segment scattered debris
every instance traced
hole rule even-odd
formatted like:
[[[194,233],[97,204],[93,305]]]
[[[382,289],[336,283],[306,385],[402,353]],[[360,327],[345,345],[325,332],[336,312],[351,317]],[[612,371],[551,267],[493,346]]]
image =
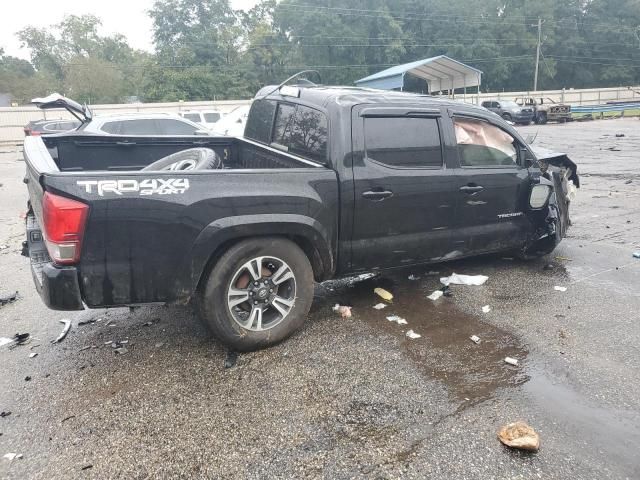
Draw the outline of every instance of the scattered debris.
[[[81,321],[78,322],[78,326],[82,326],[90,324],[95,323],[99,320],[95,318],[90,318],[92,319],[89,319]]]
[[[438,299],[444,295],[444,293],[443,291],[439,289],[440,290],[435,290],[434,292],[427,296],[427,298],[434,301]]]
[[[366,274],[361,274],[355,277],[354,280],[357,281],[362,281],[370,279],[375,277],[379,274],[375,273],[364,273]]]
[[[224,361],[224,368],[226,369],[233,368],[236,364],[239,356],[237,352],[233,351],[228,351]]]
[[[640,258],[640,251],[635,251],[637,252],[633,252],[632,256],[635,258]]]
[[[567,257],[559,256],[555,256],[554,258],[559,261],[571,261],[573,260]]]
[[[473,334],[470,338],[470,340],[476,344],[478,344],[482,341],[481,340],[478,336],[474,335]]]
[[[616,139],[617,138],[620,138],[625,137],[625,134],[621,133],[619,133],[615,134]]]
[[[412,274],[408,276],[408,280],[412,281],[416,281],[420,279],[422,277]]]
[[[112,321],[110,318],[109,321],[108,319],[106,323],[105,321],[105,326],[107,326],[111,325]]]
[[[87,350],[91,348],[91,346],[84,346],[86,347],[81,347],[83,348],[79,349],[79,351],[83,351]]]
[[[505,445],[514,448],[531,451],[538,451],[540,442],[539,436],[532,427],[525,422],[519,421],[503,426],[497,434],[500,441]]]
[[[342,318],[351,318],[352,316],[351,309],[353,308],[349,306],[344,306],[337,304],[333,307],[333,311],[341,314]]]
[[[32,377],[30,376],[26,376],[24,380],[28,382],[29,381],[31,381]]]
[[[71,321],[67,319],[62,319],[58,321],[64,324],[64,327],[62,331],[58,337],[50,343],[58,343],[62,341],[67,335],[71,327]]]
[[[3,418],[11,415],[12,412],[10,411],[3,411],[1,412],[0,413],[0,418]]]
[[[373,308],[377,310],[380,310],[386,308],[387,305],[383,303],[379,303],[373,306]]]
[[[614,146],[610,147],[608,147],[607,150],[617,152],[618,152],[622,150]]]
[[[164,342],[159,342],[155,344],[155,348],[161,348],[164,344]]]
[[[393,300],[393,296],[391,293],[384,289],[379,287],[374,288],[374,293],[381,297],[384,300],[390,302]]]
[[[8,295],[2,296],[0,296],[0,306],[4,306],[6,304],[16,301],[19,292],[17,290],[16,292]]]
[[[416,333],[412,330],[408,330],[406,333],[406,335],[408,338],[413,339],[421,338],[421,335]]]
[[[392,316],[387,316],[386,318],[388,321],[397,323],[399,325],[406,325],[408,322],[403,318],[396,315],[390,315]]]
[[[632,183],[632,179],[629,179],[624,182],[626,184],[630,184]]]
[[[32,352],[29,356],[29,358],[36,358],[34,357],[38,356],[38,352]]]
[[[565,292],[567,289],[567,287],[559,286],[554,286],[554,290],[562,292]]]
[[[128,351],[128,349],[124,347],[119,347],[114,349],[115,354],[123,355],[127,353]]]
[[[4,337],[0,337],[0,347],[8,344],[13,343],[14,340],[10,338]]]
[[[69,415],[71,416],[66,417],[63,419],[62,419],[61,423],[63,423],[71,419],[75,418],[75,415]]]
[[[515,366],[519,365],[518,364],[518,360],[514,358],[510,357],[505,357],[504,362],[505,360],[505,363]]]
[[[30,334],[28,333],[21,334],[17,332],[12,338],[0,337],[0,346],[9,345],[9,349],[15,348],[17,346],[22,345],[26,343],[30,340]]]
[[[19,459],[23,458],[23,455],[21,454],[12,453],[8,453],[4,455],[3,458],[8,459],[10,462],[14,460],[15,459]]]
[[[552,270],[556,267],[552,264],[545,264],[543,268],[543,270],[548,271],[548,270]]]
[[[440,280],[443,285],[448,286],[451,284],[470,285],[478,286],[484,284],[488,279],[488,277],[483,275],[477,275],[473,276],[467,275],[461,275],[454,273],[448,277],[441,277]]]
[[[145,322],[143,325],[144,326],[151,326],[155,324],[160,322],[160,318],[155,318],[150,321]]]
[[[431,276],[441,275],[439,271],[430,271],[426,273],[426,275]]]
[[[81,468],[82,471],[87,470],[93,468],[93,465],[91,464],[87,464],[89,465],[86,465],[82,467]]]
[[[489,313],[491,311],[491,307],[488,305],[486,305],[482,307],[482,312],[485,313]]]
[[[445,297],[451,297],[453,296],[453,292],[451,291],[449,286],[447,285],[448,286],[444,286],[440,289]]]

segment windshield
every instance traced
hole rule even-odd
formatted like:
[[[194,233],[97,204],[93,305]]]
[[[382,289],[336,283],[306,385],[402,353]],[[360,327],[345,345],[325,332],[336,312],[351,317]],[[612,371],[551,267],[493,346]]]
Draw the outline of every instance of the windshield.
[[[515,108],[519,108],[519,104],[518,106],[514,101],[501,101],[501,107],[504,108],[512,109]]]

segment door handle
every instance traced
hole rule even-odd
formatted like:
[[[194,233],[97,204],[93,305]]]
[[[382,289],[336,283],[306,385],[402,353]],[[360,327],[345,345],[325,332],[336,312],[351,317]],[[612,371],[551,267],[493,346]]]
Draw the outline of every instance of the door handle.
[[[461,192],[469,194],[473,194],[482,191],[485,187],[473,184],[469,184],[461,187],[459,189]]]
[[[362,193],[362,197],[368,200],[377,201],[381,201],[392,196],[394,192],[386,190],[377,190],[375,191],[366,191]]]
[[[136,144],[136,142],[124,141],[118,141],[117,140],[116,145],[121,146],[135,146]]]

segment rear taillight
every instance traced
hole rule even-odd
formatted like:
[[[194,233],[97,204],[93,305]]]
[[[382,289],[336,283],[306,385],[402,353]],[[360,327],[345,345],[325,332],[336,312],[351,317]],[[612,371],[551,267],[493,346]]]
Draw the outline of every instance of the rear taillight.
[[[89,209],[88,205],[78,201],[45,192],[43,199],[43,215],[45,243],[50,256],[55,264],[67,265],[77,263],[80,257],[83,236]]]

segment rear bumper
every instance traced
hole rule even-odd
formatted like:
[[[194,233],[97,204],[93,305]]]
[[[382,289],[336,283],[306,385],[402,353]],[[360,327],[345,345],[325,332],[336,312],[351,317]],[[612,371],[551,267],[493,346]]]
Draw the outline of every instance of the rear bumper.
[[[33,214],[28,214],[26,224],[28,249],[33,279],[37,290],[43,301],[48,307],[54,310],[84,310],[78,279],[78,270],[74,267],[62,267],[54,265],[51,261],[45,247],[41,231]]]

